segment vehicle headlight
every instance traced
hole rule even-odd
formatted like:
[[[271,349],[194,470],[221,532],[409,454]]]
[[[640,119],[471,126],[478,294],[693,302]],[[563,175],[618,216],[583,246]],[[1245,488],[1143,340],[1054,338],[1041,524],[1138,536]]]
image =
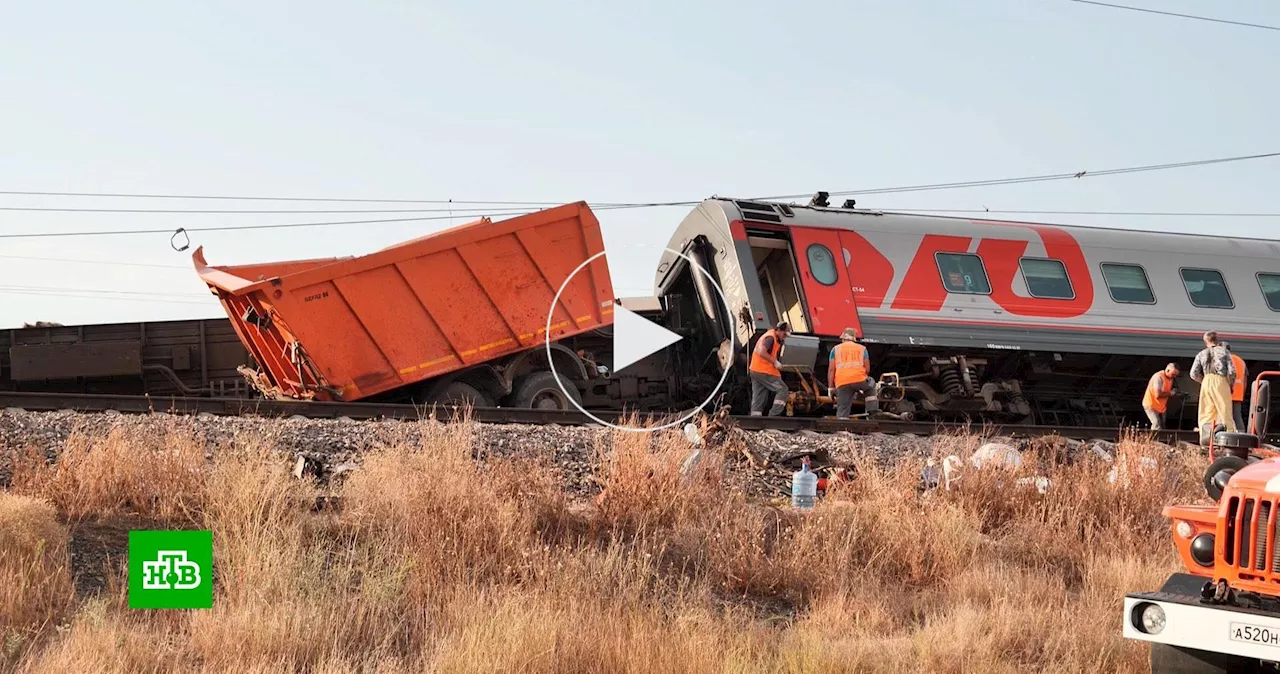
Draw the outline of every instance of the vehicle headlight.
[[[1193,528],[1189,522],[1179,520],[1176,525],[1175,528],[1177,535],[1185,539],[1191,537],[1194,532]]]
[[[1146,633],[1153,635],[1158,634],[1166,627],[1166,616],[1164,611],[1158,604],[1148,603],[1140,607],[1139,617],[1141,629]]]
[[[1207,568],[1213,566],[1214,558],[1215,539],[1213,534],[1206,532],[1197,536],[1191,541],[1190,550],[1191,556],[1196,563]]]
[[[1150,634],[1158,634],[1164,629],[1166,622],[1166,617],[1162,608],[1155,604],[1151,604],[1142,610],[1141,617],[1142,623],[1145,631]]]

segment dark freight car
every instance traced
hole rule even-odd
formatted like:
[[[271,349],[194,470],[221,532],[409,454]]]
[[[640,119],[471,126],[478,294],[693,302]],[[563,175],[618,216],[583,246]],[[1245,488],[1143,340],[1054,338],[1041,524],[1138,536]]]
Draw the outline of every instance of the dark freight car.
[[[228,397],[250,397],[251,390],[237,368],[253,363],[227,319],[215,319],[19,328],[0,331],[0,390],[21,391],[136,395],[141,394]]]

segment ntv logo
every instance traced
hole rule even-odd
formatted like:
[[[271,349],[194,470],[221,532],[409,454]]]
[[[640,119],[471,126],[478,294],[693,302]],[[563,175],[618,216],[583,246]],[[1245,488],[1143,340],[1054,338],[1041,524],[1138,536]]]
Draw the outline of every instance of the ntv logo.
[[[201,580],[199,564],[188,562],[186,551],[160,551],[157,561],[143,561],[143,590],[187,590],[199,587]]]
[[[128,602],[130,609],[184,609],[211,608],[213,599],[213,578],[212,531],[129,531],[128,570],[129,581]]]

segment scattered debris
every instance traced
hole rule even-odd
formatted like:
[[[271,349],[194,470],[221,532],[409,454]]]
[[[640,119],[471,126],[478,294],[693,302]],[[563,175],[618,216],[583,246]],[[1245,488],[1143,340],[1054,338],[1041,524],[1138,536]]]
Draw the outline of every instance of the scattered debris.
[[[1018,450],[1012,446],[1001,442],[988,442],[980,447],[970,458],[971,465],[980,470],[989,463],[1000,465],[1007,468],[1014,469],[1019,468],[1022,464],[1022,458]]]

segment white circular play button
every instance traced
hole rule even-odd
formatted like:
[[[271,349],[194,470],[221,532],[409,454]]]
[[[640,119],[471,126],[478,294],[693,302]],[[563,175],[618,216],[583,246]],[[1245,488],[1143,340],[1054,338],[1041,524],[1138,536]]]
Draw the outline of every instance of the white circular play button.
[[[683,337],[647,319],[615,302],[613,309],[613,371],[618,372],[656,352],[661,351],[681,341]],[[567,400],[582,413],[601,424],[617,430],[629,432],[650,432],[672,427],[689,420],[713,401],[725,384],[729,370],[725,365],[719,381],[704,401],[680,418],[659,426],[647,427],[628,427],[607,422],[583,408],[575,396],[564,390],[562,379],[556,370],[551,348],[551,327],[554,314],[563,293],[574,277],[592,262],[606,253],[602,250],[585,260],[569,274],[553,297],[545,325],[544,340],[548,364]],[[693,273],[704,275],[726,309],[725,316],[732,316],[723,290],[710,273],[685,254],[666,247],[665,250],[686,261]],[[728,325],[729,354],[736,348],[735,329]]]

